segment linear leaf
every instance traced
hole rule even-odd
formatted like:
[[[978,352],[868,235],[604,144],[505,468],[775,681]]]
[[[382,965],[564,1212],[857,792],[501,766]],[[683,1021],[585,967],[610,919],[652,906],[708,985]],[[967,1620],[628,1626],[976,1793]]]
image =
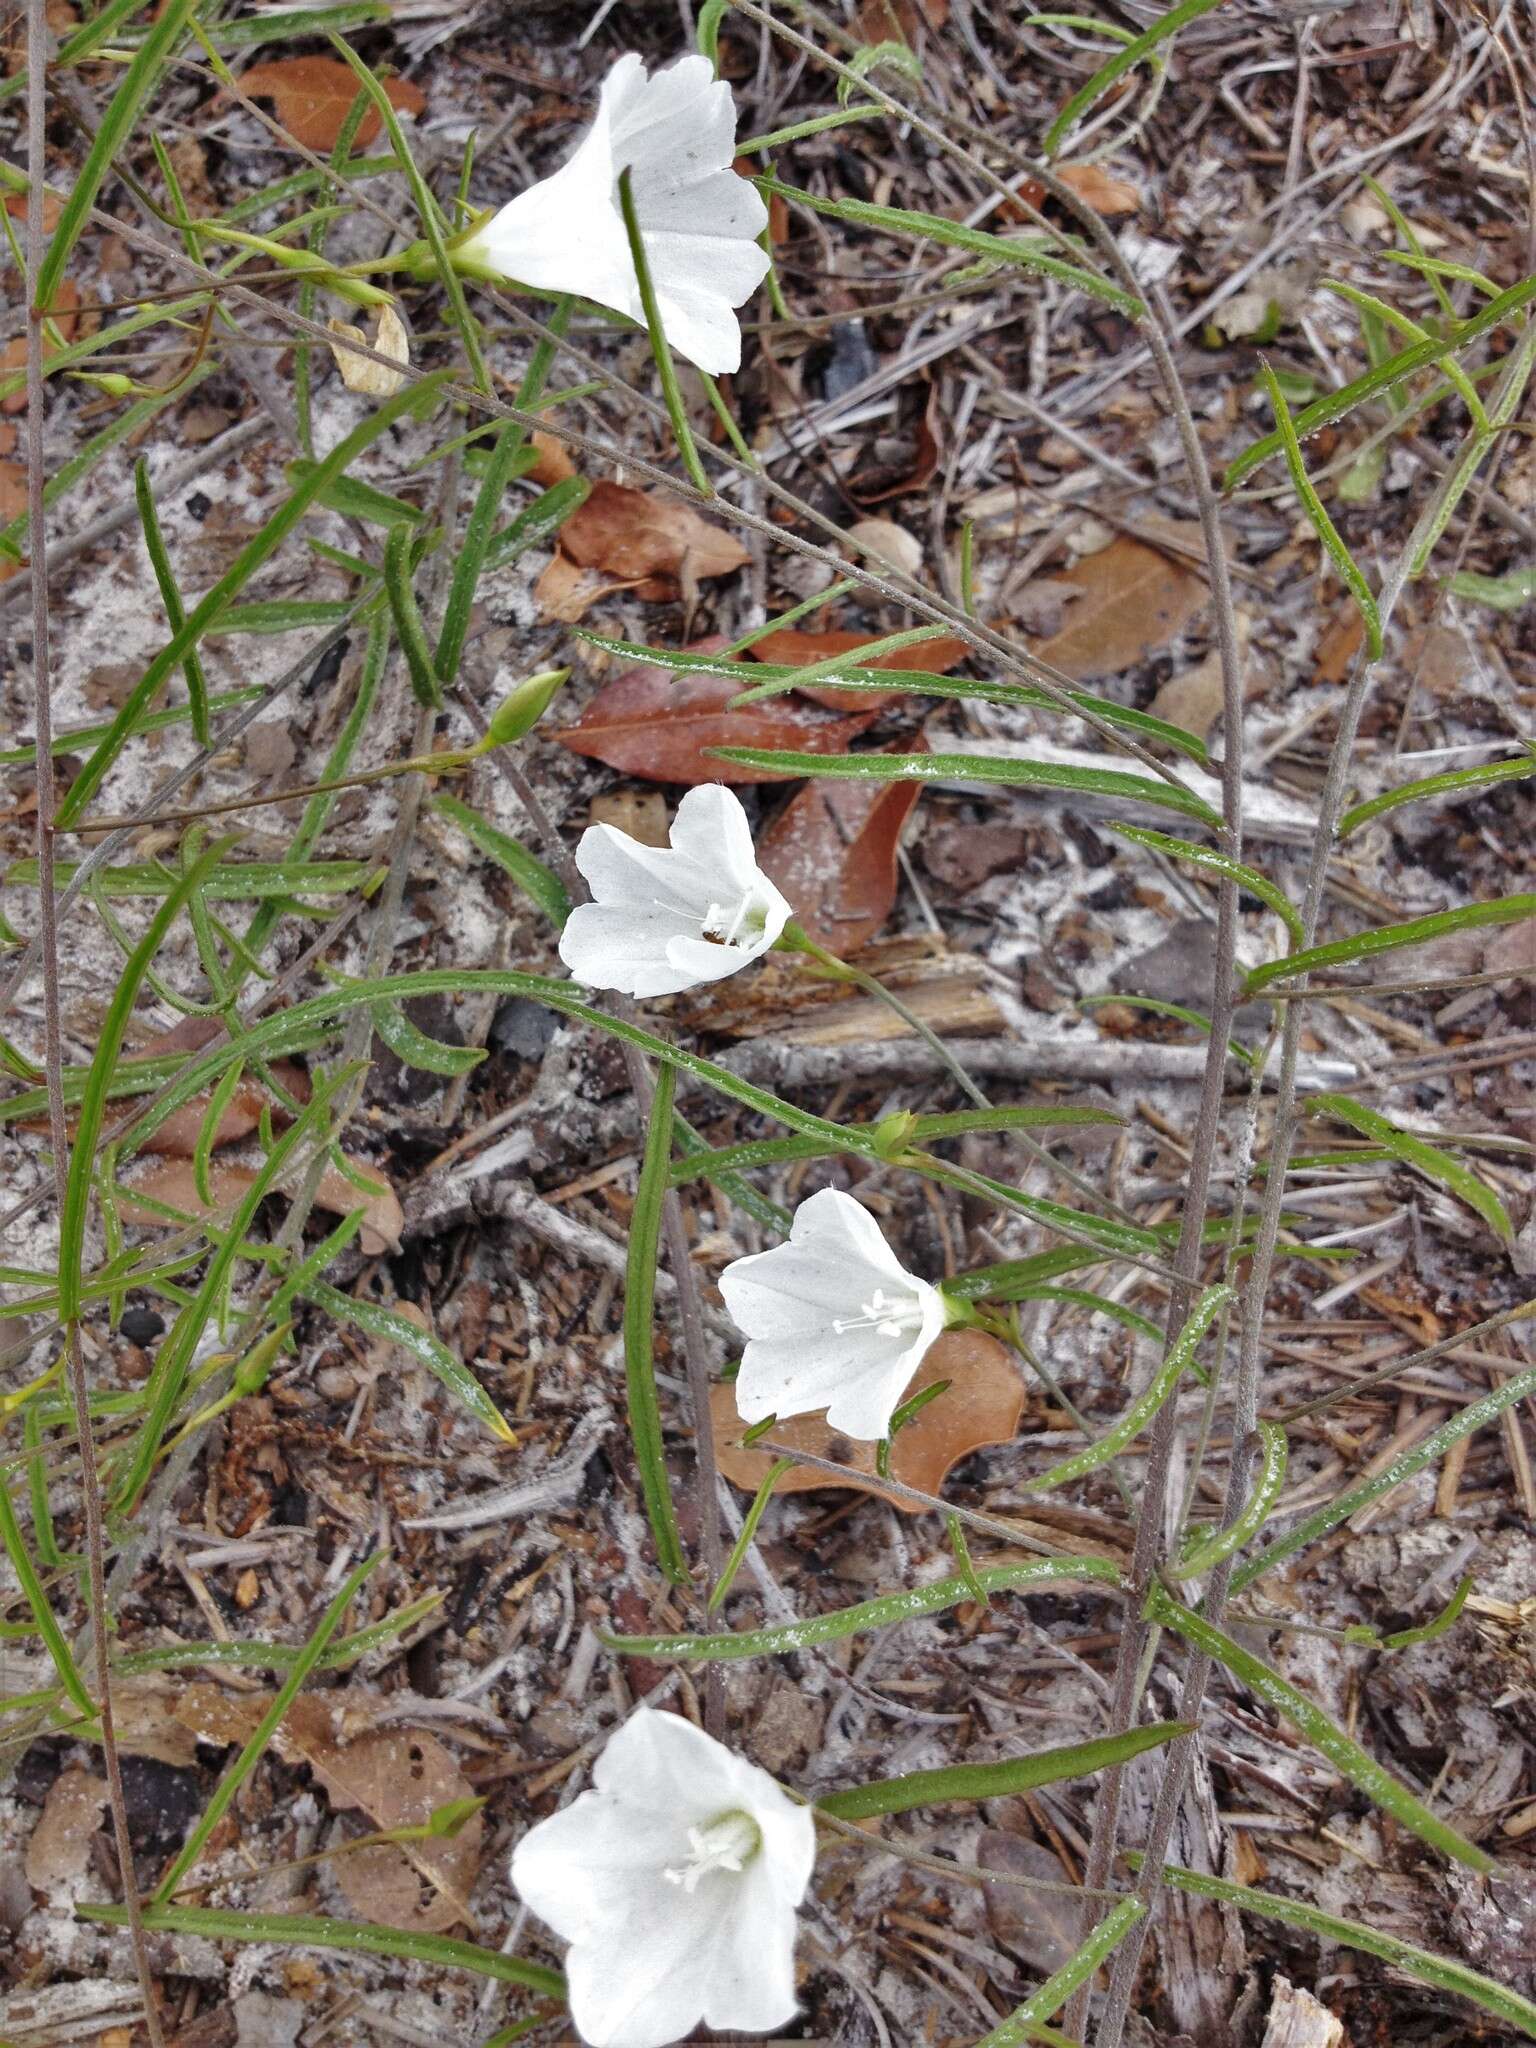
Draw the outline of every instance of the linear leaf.
[[[1095,1928],[1075,1954],[1002,2023],[977,2044],[977,2048],[1023,2048],[1025,2044],[1040,2038],[1038,2031],[1083,1985],[1089,1983],[1119,1944],[1144,1915],[1147,1908],[1139,1898],[1129,1897],[1113,1908]]]
[[[1165,1866],[1163,1879],[1179,1890],[1231,1904],[1242,1911],[1312,1933],[1327,1941],[1375,1956],[1431,1988],[1465,1997],[1502,2021],[1536,2039],[1536,2003],[1458,1962],[1349,1920],[1330,1915],[1304,1903],[1176,1866]]]
[[[1259,1477],[1247,1502],[1228,1527],[1197,1535],[1176,1563],[1164,1567],[1165,1576],[1176,1581],[1204,1574],[1245,1546],[1269,1518],[1284,1483],[1288,1462],[1288,1443],[1284,1430],[1276,1423],[1261,1420],[1256,1424],[1264,1448]]]
[[[1245,977],[1245,993],[1252,995],[1275,980],[1310,973],[1315,970],[1375,957],[1386,951],[1422,943],[1453,932],[1519,922],[1536,916],[1536,893],[1523,893],[1372,929],[1355,937],[1307,949],[1248,971]]]
[[[869,754],[826,755],[735,747],[709,749],[718,758],[774,770],[786,775],[881,781],[923,781],[960,780],[999,785],[1037,787],[1122,799],[1178,812],[1219,829],[1221,818],[1209,805],[1182,786],[1119,771],[956,754],[901,755]]]
[[[1220,874],[1257,898],[1281,918],[1292,937],[1299,943],[1304,935],[1304,925],[1300,914],[1278,886],[1256,870],[1216,849],[1204,847],[1145,828],[1130,826],[1114,826],[1120,836],[1155,849],[1174,859],[1185,861]]]
[[[605,1645],[620,1653],[675,1660],[693,1665],[784,1654],[935,1613],[974,1600],[976,1582],[985,1592],[1026,1591],[1064,1581],[1101,1583],[1118,1587],[1122,1581],[1117,1567],[1105,1557],[1065,1556],[1034,1559],[1022,1565],[982,1567],[971,1577],[961,1574],[801,1620],[760,1629],[715,1635],[604,1636]]]
[[[1482,1217],[1506,1243],[1513,1237],[1512,1224],[1500,1199],[1482,1180],[1452,1156],[1398,1126],[1379,1113],[1340,1093],[1312,1096],[1305,1105],[1308,1115],[1330,1116],[1351,1126],[1396,1158],[1452,1192]]]
[[[318,1917],[252,1913],[205,1908],[152,1905],[142,1911],[146,1931],[198,1935],[210,1941],[243,1941],[373,1954],[471,1972],[563,2000],[565,1980],[554,1971],[497,1951],[445,1937]],[[108,1905],[82,1904],[75,1909],[82,1918],[111,1925],[127,1925],[126,1908]]]
[[[1119,78],[1190,22],[1214,10],[1223,0],[1184,0],[1150,24],[1148,28],[1118,49],[1072,96],[1048,128],[1042,148],[1047,157],[1054,156],[1063,138],[1086,110],[1093,105]]]
[[[557,927],[562,929],[571,909],[568,894],[556,875],[513,837],[492,824],[473,809],[448,793],[433,797],[433,808],[456,823],[480,850],[499,864]]]
[[[1203,1654],[1214,1659],[1275,1710],[1284,1715],[1314,1747],[1331,1761],[1343,1777],[1406,1829],[1451,1858],[1477,1871],[1491,1871],[1494,1859],[1427,1808],[1411,1790],[1383,1768],[1312,1701],[1267,1664],[1154,1584],[1147,1601],[1147,1617],[1172,1629]]]
[[[1236,1570],[1230,1590],[1236,1594],[1292,1555],[1307,1548],[1371,1502],[1443,1457],[1454,1445],[1496,1419],[1521,1400],[1536,1395],[1536,1367],[1507,1379],[1502,1386],[1465,1407],[1417,1446],[1400,1456],[1383,1472],[1342,1492]]]
[[[973,1802],[1008,1796],[1046,1784],[1083,1777],[1122,1764],[1145,1751],[1192,1732],[1192,1723],[1172,1721],[1152,1724],[1080,1744],[1061,1746],[988,1764],[964,1764],[908,1774],[825,1795],[816,1800],[817,1809],[849,1821],[955,1801]]]
[[[1370,820],[1405,805],[1449,794],[1459,794],[1510,781],[1526,779],[1536,774],[1536,754],[1526,754],[1461,770],[1449,771],[1396,786],[1356,805],[1344,813],[1338,828],[1340,838],[1346,837]]]
[[[299,1291],[339,1322],[349,1323],[371,1337],[388,1341],[407,1351],[438,1378],[458,1404],[502,1443],[512,1446],[519,1441],[492,1400],[471,1372],[440,1340],[408,1318],[385,1305],[350,1296],[319,1280],[307,1284]]]
[[[673,1505],[666,1467],[653,1355],[655,1285],[662,1213],[667,1187],[675,1080],[674,1070],[664,1066],[658,1072],[630,1229],[626,1271],[623,1330],[629,1422],[642,1491],[662,1571],[676,1584],[687,1583],[687,1567]]]
[[[931,214],[883,206],[857,200],[824,198],[762,174],[753,181],[767,198],[777,197],[849,223],[944,244],[990,260],[1034,270],[1107,303],[1132,318],[1140,318],[1145,309],[1140,298],[1079,266],[1050,256],[1028,243],[1013,240]],[[1218,0],[1203,0],[1205,5],[1216,5]]]
[[[1319,540],[1354,599],[1364,621],[1367,653],[1372,661],[1380,658],[1383,643],[1380,615],[1373,593],[1308,477],[1288,403],[1272,368],[1265,362],[1261,364],[1261,375],[1271,403],[1294,491]]]

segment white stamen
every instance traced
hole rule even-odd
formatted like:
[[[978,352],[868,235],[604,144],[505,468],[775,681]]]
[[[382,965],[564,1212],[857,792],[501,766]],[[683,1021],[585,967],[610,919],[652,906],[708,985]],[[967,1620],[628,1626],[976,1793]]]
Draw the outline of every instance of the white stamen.
[[[680,1885],[690,1897],[704,1878],[716,1870],[739,1874],[761,1847],[762,1835],[757,1823],[745,1812],[731,1811],[702,1826],[688,1829],[690,1857],[682,1867],[666,1867],[662,1873],[669,1883]]]
[[[735,943],[743,926],[752,920],[756,908],[753,891],[749,889],[740,899],[733,913],[728,906],[712,901],[708,907],[703,924],[704,935],[729,946]],[[761,912],[757,912],[759,929],[762,921]]]
[[[873,1328],[884,1338],[896,1338],[921,1325],[924,1314],[920,1303],[914,1296],[904,1302],[896,1297],[887,1298],[883,1290],[877,1287],[870,1300],[861,1305],[862,1315],[857,1318],[834,1318],[832,1328],[838,1336],[856,1329]]]

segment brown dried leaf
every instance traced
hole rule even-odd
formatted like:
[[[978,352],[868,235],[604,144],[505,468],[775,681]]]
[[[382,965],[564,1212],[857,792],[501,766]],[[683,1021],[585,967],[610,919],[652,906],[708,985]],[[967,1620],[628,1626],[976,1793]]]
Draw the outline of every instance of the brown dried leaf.
[[[803,632],[784,630],[765,635],[747,650],[757,660],[774,665],[801,667],[845,654],[855,657],[854,665],[896,670],[919,669],[942,675],[947,674],[970,654],[969,644],[955,637],[943,637],[865,661],[858,657],[858,651],[876,643],[881,636],[838,630]],[[831,709],[873,712],[903,700],[907,693],[895,690],[878,694],[814,685],[797,693]]]
[[[212,1140],[215,1149],[237,1142],[258,1127],[263,1107],[268,1108],[279,1128],[288,1120],[277,1098],[252,1077],[244,1077],[221,1115]],[[211,1100],[211,1091],[206,1091],[171,1113],[145,1143],[143,1151],[160,1156],[191,1159],[195,1151],[200,1130]],[[136,1049],[136,1057],[151,1057],[174,1051],[197,1052],[210,1043],[222,1028],[219,1019],[190,1017]],[[303,1103],[309,1099],[310,1087],[307,1072],[289,1060],[278,1060],[271,1065],[272,1076],[291,1097]],[[255,768],[249,749],[259,733],[280,729],[257,726],[248,737],[248,764]]]
[[[26,466],[13,461],[0,461],[0,522],[9,523],[26,512],[28,505],[28,482]]]
[[[536,460],[525,473],[529,481],[542,489],[546,489],[576,474],[575,465],[565,445],[549,433],[535,428],[528,439],[536,455]]]
[[[1032,653],[1076,680],[1121,673],[1168,644],[1202,610],[1208,598],[1205,583],[1198,574],[1145,543],[1122,534],[1097,553],[1084,557],[1054,580],[1080,589],[1061,631],[1032,646]]]
[[[732,535],[664,492],[649,493],[601,480],[560,529],[560,548],[577,566],[600,569],[620,578],[663,577],[696,581],[723,575],[743,566],[749,558],[746,550]]]
[[[64,344],[74,339],[79,323],[81,296],[78,286],[70,278],[63,278],[56,288],[49,313]],[[0,350],[0,377],[25,370],[27,357],[27,341],[24,333],[12,337]],[[27,397],[25,389],[17,389],[0,401],[0,412],[9,415],[19,414],[26,409]],[[45,357],[56,352],[60,344],[45,327],[43,346]],[[11,273],[5,281],[10,284]]]
[[[810,781],[781,812],[758,842],[758,863],[792,904],[798,921],[815,941],[842,955],[856,951],[880,928],[894,903],[898,882],[898,848],[904,826],[923,789],[921,783],[870,783],[854,781]],[[930,751],[919,734],[899,750],[923,753]]]
[[[127,1221],[153,1226],[165,1222],[155,1211],[133,1201],[134,1192],[202,1219],[231,1212],[257,1178],[257,1168],[217,1156],[210,1162],[209,1185],[213,1198],[211,1208],[199,1196],[191,1157],[161,1157],[125,1185],[121,1211]],[[361,1206],[365,1213],[358,1240],[369,1257],[399,1251],[404,1220],[401,1206],[389,1181],[376,1167],[350,1158],[347,1163],[376,1186],[377,1193],[369,1198],[336,1166],[327,1167],[314,1197],[317,1208],[342,1216]]]
[[[665,800],[659,791],[621,788],[594,796],[589,807],[589,821],[594,824],[608,824],[644,845],[665,849],[670,843],[668,814]]]
[[[1314,679],[1317,683],[1335,685],[1342,683],[1349,673],[1364,637],[1364,618],[1352,603],[1338,613],[1319,638],[1314,659]]]
[[[85,1875],[90,1864],[92,1839],[102,1825],[109,1795],[105,1781],[86,1769],[75,1767],[62,1771],[51,1787],[26,1850],[24,1868],[28,1885],[50,1897]]]
[[[438,1807],[471,1797],[472,1789],[446,1747],[422,1730],[374,1727],[377,1701],[351,1691],[302,1695],[293,1702],[273,1741],[283,1758],[307,1764],[335,1809],[360,1809],[378,1832],[425,1824]],[[336,1858],[331,1869],[353,1910],[367,1920],[413,1932],[440,1933],[471,1916],[467,1901],[479,1868],[484,1823],[477,1812],[450,1838],[371,1846]],[[210,1744],[246,1742],[270,1703],[269,1694],[229,1696],[210,1684],[187,1686],[176,1716]]]
[[[958,1329],[944,1332],[928,1351],[906,1391],[906,1399],[942,1379],[952,1382],[946,1392],[928,1404],[892,1441],[890,1476],[906,1486],[937,1496],[952,1466],[984,1445],[1011,1441],[1017,1431],[1024,1400],[1024,1386],[1006,1345],[980,1331]],[[853,1441],[828,1427],[822,1415],[782,1420],[768,1434],[775,1440],[847,1467],[847,1479],[839,1481],[813,1469],[796,1467],[781,1477],[777,1492],[790,1493],[839,1487],[872,1493],[908,1513],[925,1512],[889,1493],[875,1476],[875,1445]],[[774,1452],[740,1444],[745,1426],[737,1414],[732,1386],[720,1383],[711,1391],[711,1409],[721,1470],[734,1486],[755,1492],[773,1463]]]
[[[345,387],[353,393],[387,399],[403,387],[410,360],[409,336],[396,306],[390,301],[379,307],[374,335],[370,337],[358,326],[333,317],[327,321],[328,330],[345,341],[361,344],[388,358],[396,367],[388,367],[335,342],[331,344],[332,354]]]
[[[571,624],[578,622],[593,604],[610,595],[634,587],[635,579],[612,579],[593,569],[579,567],[558,550],[541,573],[534,587],[534,596],[542,618],[551,622]]]
[[[882,465],[849,478],[846,487],[850,496],[861,505],[874,505],[894,497],[922,491],[937,471],[942,455],[938,387],[930,382],[923,410],[917,422],[913,458],[906,470],[894,476]]]
[[[785,780],[769,771],[713,758],[707,750],[727,745],[828,753],[840,751],[871,722],[874,713],[838,718],[786,696],[735,709],[729,708],[740,687],[732,679],[695,675],[673,676],[650,665],[630,669],[601,687],[574,724],[551,735],[571,750],[601,760],[625,774],[690,785],[707,782],[752,783]]]
[[[1094,210],[1103,216],[1112,217],[1137,212],[1140,205],[1140,196],[1135,187],[1124,181],[1113,177],[1097,164],[1069,165],[1057,167],[1057,176]]]
[[[330,57],[307,55],[268,61],[248,67],[239,77],[240,88],[247,96],[272,98],[278,120],[296,142],[317,153],[329,153],[338,140],[343,123],[360,89],[356,76],[344,62]],[[386,95],[397,112],[418,117],[426,108],[426,95],[412,82],[397,76],[383,80]],[[363,116],[356,134],[356,148],[365,149],[378,135],[382,122],[371,105]]]

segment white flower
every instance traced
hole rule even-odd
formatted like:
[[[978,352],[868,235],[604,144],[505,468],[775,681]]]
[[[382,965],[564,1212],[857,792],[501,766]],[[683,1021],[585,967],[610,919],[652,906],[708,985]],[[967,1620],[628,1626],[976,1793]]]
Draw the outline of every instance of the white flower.
[[[510,201],[459,245],[456,253],[527,287],[581,296],[644,322],[638,282],[619,203],[617,178],[626,167],[665,336],[671,347],[709,373],[733,372],[740,363],[740,333],[734,312],[760,284],[770,261],[755,239],[767,224],[767,210],[755,187],[732,171],[736,117],[730,90],[702,55],[689,55],[649,78],[638,54],[621,56],[603,82],[596,119],[563,167]]]
[[[605,823],[587,828],[574,857],[596,900],[572,910],[560,938],[560,956],[576,978],[592,987],[615,989],[636,997],[668,995],[731,975],[771,949],[791,916],[791,906],[756,865],[751,833],[740,801],[724,785],[708,784],[689,789],[678,807],[667,850],[650,847]]]
[[[594,1769],[594,1789],[530,1830],[512,1855],[512,1881],[529,1908],[571,1944],[566,1963],[572,2019],[583,2041],[597,2048],[659,2048],[687,2037],[700,2023],[718,2029],[767,2032],[793,2016],[795,1913],[810,1880],[815,1855],[814,1822],[768,1775],[683,1719],[640,1707],[609,1742]]]
[[[908,1273],[893,1255],[874,1219],[854,1198],[837,1190],[825,1188],[798,1206],[787,1243],[729,1264],[719,1282],[729,1314],[748,1338],[735,1387],[737,1410],[746,1423],[826,1409],[828,1424],[852,1438],[872,1441],[888,1435],[891,1417],[924,1354],[946,1325],[949,1309],[940,1290]]]

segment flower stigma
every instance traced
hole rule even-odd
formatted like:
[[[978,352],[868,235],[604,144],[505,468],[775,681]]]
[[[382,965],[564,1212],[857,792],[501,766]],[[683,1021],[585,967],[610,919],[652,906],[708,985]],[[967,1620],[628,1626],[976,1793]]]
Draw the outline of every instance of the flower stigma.
[[[869,1300],[861,1305],[862,1315],[856,1318],[833,1318],[832,1329],[839,1336],[853,1330],[874,1328],[881,1337],[896,1338],[921,1325],[924,1316],[920,1300],[914,1296],[903,1301],[895,1296],[887,1297],[882,1289],[877,1287]]]
[[[718,1870],[739,1874],[763,1846],[761,1830],[751,1815],[739,1809],[725,1812],[700,1827],[689,1827],[688,1834],[690,1852],[687,1862],[681,1866],[664,1868],[663,1874],[669,1883],[680,1885],[690,1897],[704,1877]]]

